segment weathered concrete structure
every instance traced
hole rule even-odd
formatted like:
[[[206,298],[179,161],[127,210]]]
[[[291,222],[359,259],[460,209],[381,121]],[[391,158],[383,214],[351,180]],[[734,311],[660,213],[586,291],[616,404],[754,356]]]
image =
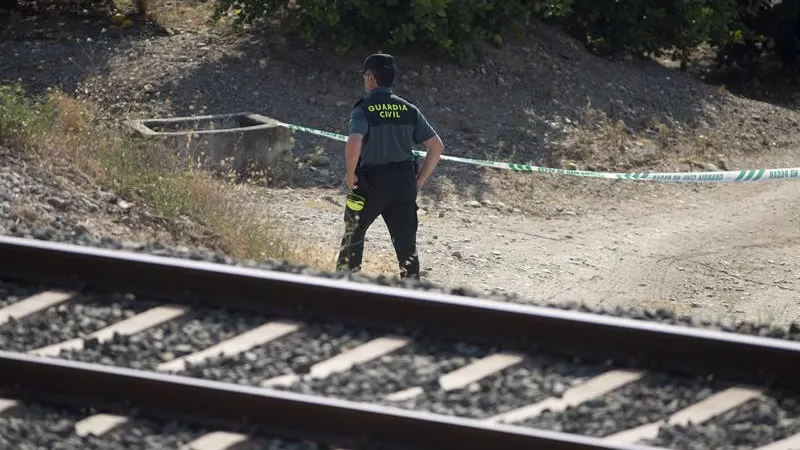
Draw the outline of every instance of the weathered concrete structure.
[[[278,173],[285,169],[285,158],[294,145],[290,130],[275,120],[261,115],[248,113],[227,114],[130,121],[131,126],[144,136],[157,139],[167,155],[176,155],[183,161],[190,162],[195,167],[211,171],[218,174],[228,174],[233,170],[239,183],[255,172],[264,173]]]

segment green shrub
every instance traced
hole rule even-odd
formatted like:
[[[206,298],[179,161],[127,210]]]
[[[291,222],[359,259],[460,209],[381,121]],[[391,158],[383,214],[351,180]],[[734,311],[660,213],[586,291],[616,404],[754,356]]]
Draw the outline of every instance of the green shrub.
[[[562,22],[569,33],[580,40],[589,48],[600,53],[611,53],[623,50],[641,54],[659,55],[671,50],[675,59],[688,60],[689,52],[702,43],[708,43],[717,48],[718,64],[743,68],[755,74],[764,56],[774,56],[796,82],[800,73],[800,28],[796,25],[800,20],[800,2],[794,1],[775,2],[766,0],[572,0],[570,13],[563,18]]]
[[[215,12],[215,21],[229,13],[235,17],[234,24],[250,23],[262,19],[279,19],[288,31],[303,37],[308,42],[321,41],[334,42],[339,50],[346,50],[355,45],[365,43],[396,50],[411,49],[430,51],[461,59],[468,56],[470,46],[475,39],[495,38],[498,33],[516,30],[533,15],[558,15],[567,12],[570,0],[412,0],[404,2],[393,0],[378,2],[371,0],[303,0],[300,6],[277,0],[219,0]]]
[[[19,145],[25,142],[29,137],[46,124],[52,122],[54,115],[54,111],[51,105],[25,97],[23,89],[19,83],[10,85],[6,84],[0,85],[0,144],[11,145]]]
[[[800,29],[796,25],[800,19],[800,4],[795,1],[786,1],[775,4],[768,0],[737,0],[738,11],[736,16],[729,25],[729,38],[715,43],[720,46],[718,57],[718,63],[730,66],[736,65],[753,72],[758,68],[763,57],[767,55],[773,56],[782,64],[784,68],[796,81],[799,69],[798,52],[800,52]]]
[[[301,36],[308,42],[322,41],[333,42],[338,49],[346,50],[357,44],[368,43],[374,47],[398,50],[410,49],[436,52],[462,60],[469,55],[470,46],[475,40],[489,38],[499,44],[503,33],[517,31],[532,18],[551,18],[564,25],[565,29],[589,48],[600,53],[611,53],[624,50],[642,54],[660,54],[665,50],[673,51],[678,57],[685,59],[689,50],[706,41],[725,42],[730,40],[729,27],[740,13],[740,2],[753,0],[461,0],[387,0],[383,2],[368,0],[306,0],[296,3],[283,0],[218,0],[215,15],[215,20],[227,14],[234,15],[234,23],[252,23],[258,20],[279,20],[288,32]]]
[[[660,55],[666,50],[670,50],[685,58],[687,51],[708,40],[724,40],[727,35],[729,22],[735,17],[737,10],[736,0],[668,0],[664,1],[646,0],[573,0],[570,15],[564,20],[567,30],[591,49],[601,53],[612,53],[625,50],[639,54],[649,54]]]

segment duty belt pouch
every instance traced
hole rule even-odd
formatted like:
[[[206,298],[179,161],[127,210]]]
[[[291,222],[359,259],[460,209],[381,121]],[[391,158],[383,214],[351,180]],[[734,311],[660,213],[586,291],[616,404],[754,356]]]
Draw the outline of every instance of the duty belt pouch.
[[[348,210],[355,212],[359,212],[363,209],[366,202],[365,198],[357,194],[350,192],[346,197],[346,205]]]
[[[355,228],[358,224],[360,219],[360,215],[366,203],[366,199],[362,196],[351,192],[346,197],[346,207],[344,213],[344,219],[346,226],[347,233],[352,233]]]

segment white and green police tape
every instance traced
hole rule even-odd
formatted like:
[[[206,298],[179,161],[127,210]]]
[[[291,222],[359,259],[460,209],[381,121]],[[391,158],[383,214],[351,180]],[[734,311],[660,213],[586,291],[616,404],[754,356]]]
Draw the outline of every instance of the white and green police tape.
[[[529,173],[536,172],[592,178],[633,180],[638,181],[677,182],[752,182],[800,179],[800,168],[766,169],[756,169],[731,171],[663,173],[653,172],[615,173],[572,170],[543,167],[524,164],[519,164],[473,159],[442,155],[441,159],[481,166]],[[347,137],[343,135],[290,124],[282,123],[280,124],[292,130],[323,136],[346,143]],[[427,152],[414,150],[414,154],[418,156],[425,156]]]

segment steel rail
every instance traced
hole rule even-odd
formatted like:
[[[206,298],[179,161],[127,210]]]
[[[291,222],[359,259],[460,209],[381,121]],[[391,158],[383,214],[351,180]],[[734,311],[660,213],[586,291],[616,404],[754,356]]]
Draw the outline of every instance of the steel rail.
[[[226,308],[288,318],[312,319],[316,317],[348,324],[386,329],[412,327],[433,335],[483,342],[522,352],[541,351],[601,361],[612,359],[618,364],[692,373],[708,373],[746,383],[757,380],[759,385],[772,384],[791,389],[800,388],[800,343],[791,341],[570,311],[478,299],[418,290],[405,289],[212,263],[9,237],[0,237],[0,278],[62,285],[103,291],[130,292],[170,302]]]
[[[137,411],[137,415],[166,419],[174,419],[215,427],[248,427],[255,434],[307,439],[347,446],[355,450],[365,445],[380,444],[380,448],[479,450],[494,448],[512,450],[655,450],[651,447],[606,442],[596,438],[533,429],[510,425],[487,424],[474,419],[468,419],[242,385],[138,370],[0,351],[0,393],[4,388],[12,393],[24,393],[25,398],[65,405],[105,408],[124,402]]]

